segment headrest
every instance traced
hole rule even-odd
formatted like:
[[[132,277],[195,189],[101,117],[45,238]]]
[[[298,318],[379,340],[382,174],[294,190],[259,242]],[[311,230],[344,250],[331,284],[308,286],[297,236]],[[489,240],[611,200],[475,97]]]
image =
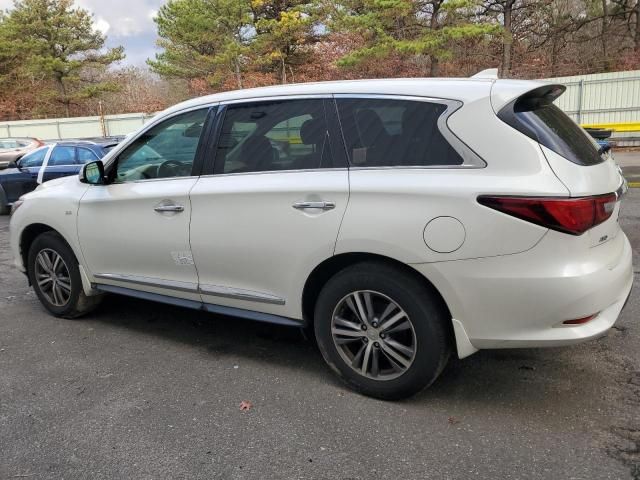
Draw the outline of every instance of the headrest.
[[[326,128],[324,122],[320,120],[316,119],[310,119],[305,121],[302,125],[300,129],[300,135],[302,143],[306,145],[318,145],[322,143],[326,135]]]

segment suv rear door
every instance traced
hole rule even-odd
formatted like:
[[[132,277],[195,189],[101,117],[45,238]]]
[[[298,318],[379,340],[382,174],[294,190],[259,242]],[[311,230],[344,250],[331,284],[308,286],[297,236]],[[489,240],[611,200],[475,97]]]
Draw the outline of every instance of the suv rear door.
[[[498,117],[521,133],[537,141],[552,170],[569,191],[571,197],[587,197],[618,193],[618,199],[626,187],[620,171],[609,152],[603,152],[593,138],[552,102],[565,91],[565,87],[557,85],[545,85],[526,92],[511,100],[498,111]],[[588,232],[593,246],[615,238],[620,229],[618,222],[619,201],[611,218]]]
[[[338,232],[349,198],[349,175],[333,102],[330,98],[307,97],[292,99],[272,99],[228,103],[221,109],[217,120],[216,143],[211,149],[210,157],[213,161],[191,192],[192,215],[191,230],[191,245],[199,275],[202,298],[212,311],[219,311],[212,304],[270,313],[300,319],[302,289],[307,277],[316,265],[333,255]]]

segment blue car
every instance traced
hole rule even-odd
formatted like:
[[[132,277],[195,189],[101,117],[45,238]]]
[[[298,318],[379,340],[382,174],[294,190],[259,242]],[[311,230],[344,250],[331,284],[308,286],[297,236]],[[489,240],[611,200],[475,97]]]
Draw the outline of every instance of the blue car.
[[[7,169],[0,171],[0,214],[8,214],[13,203],[21,196],[34,190],[39,184],[56,178],[78,174],[81,168],[85,163],[101,159],[111,149],[118,144],[118,140],[106,140],[98,143],[90,141],[60,142],[46,145],[34,150],[15,162],[10,163]]]

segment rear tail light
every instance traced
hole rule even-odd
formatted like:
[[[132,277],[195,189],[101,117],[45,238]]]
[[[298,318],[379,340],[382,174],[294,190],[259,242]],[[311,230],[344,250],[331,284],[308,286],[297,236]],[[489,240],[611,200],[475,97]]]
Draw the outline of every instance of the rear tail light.
[[[614,210],[617,199],[617,194],[613,193],[604,195],[575,198],[541,197],[487,196],[478,196],[478,202],[483,205],[529,222],[554,230],[574,235],[579,235],[610,218]]]

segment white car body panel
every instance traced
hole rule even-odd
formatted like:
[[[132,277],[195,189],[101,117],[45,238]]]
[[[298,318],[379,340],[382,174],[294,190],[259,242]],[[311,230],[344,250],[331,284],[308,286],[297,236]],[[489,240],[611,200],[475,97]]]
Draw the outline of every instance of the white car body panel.
[[[622,184],[623,179],[614,161],[610,156],[606,162],[591,166],[587,166],[577,165],[568,161],[555,152],[541,145],[541,148],[551,167],[559,179],[566,185],[572,196],[578,197],[599,194],[605,194],[616,190]]]
[[[633,282],[630,245],[617,222],[619,203],[611,219],[579,236],[566,235],[479,205],[478,195],[504,195],[570,197],[615,193],[622,180],[612,159],[590,168],[572,163],[501,121],[495,114],[522,94],[546,84],[539,82],[481,79],[394,79],[292,85],[228,92],[192,100],[164,111],[102,159],[108,167],[140,134],[173,114],[220,103],[272,97],[363,95],[415,96],[454,100],[463,104],[446,122],[450,132],[487,164],[481,168],[362,168],[218,175],[89,187],[73,177],[48,182],[24,197],[24,202],[11,219],[11,244],[18,268],[24,270],[21,237],[30,224],[44,224],[59,232],[71,246],[88,278],[85,288],[89,294],[96,285],[117,286],[205,304],[213,304],[303,320],[302,296],[306,280],[316,266],[336,255],[357,253],[381,256],[409,265],[435,286],[450,310],[460,358],[482,348],[525,347],[569,344],[603,334],[615,322]],[[293,209],[294,202],[334,201],[336,208],[322,213]],[[186,210],[176,215],[156,213],[153,208],[165,200],[181,203]],[[583,325],[561,326],[562,321],[597,314],[595,319]],[[449,225],[448,234],[428,231],[427,225]],[[431,223],[442,217],[456,220]]]
[[[197,177],[182,178],[93,186],[87,190],[81,201],[77,222],[81,248],[85,261],[85,270],[99,283],[134,288],[154,293],[171,293],[178,297],[194,300],[201,300],[197,290],[198,278],[189,243],[189,227],[191,212],[189,193],[197,181]],[[153,209],[168,199],[185,208],[181,213],[160,213]],[[166,284],[166,288],[157,288],[155,284]]]
[[[349,183],[347,169],[313,171],[253,173],[202,177],[191,192],[193,214],[191,232],[191,242],[194,258],[198,266],[203,300],[208,303],[252,309],[293,318],[301,318],[301,289],[312,270],[324,260],[333,256],[337,236],[348,201]],[[336,208],[326,211],[293,209],[295,202],[331,201]],[[252,302],[241,298],[243,293],[253,298]],[[240,290],[235,294],[228,289]]]
[[[77,214],[80,200],[89,187],[89,186],[80,182],[76,176],[59,178],[44,183],[22,198],[29,198],[30,202],[25,202],[20,209],[11,216],[11,234],[10,240],[16,266],[22,273],[26,271],[20,246],[20,238],[25,229],[31,225],[45,225],[59,232],[69,244],[79,260],[83,258],[77,235]]]

